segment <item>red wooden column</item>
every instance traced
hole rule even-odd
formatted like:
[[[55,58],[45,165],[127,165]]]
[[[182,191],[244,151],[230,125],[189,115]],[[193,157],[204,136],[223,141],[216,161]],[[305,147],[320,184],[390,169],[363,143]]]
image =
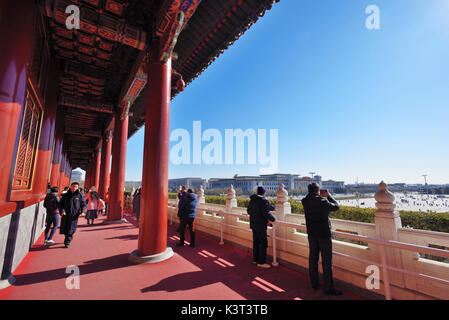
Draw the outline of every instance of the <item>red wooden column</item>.
[[[47,188],[48,178],[51,167],[51,156],[55,131],[57,108],[57,103],[58,85],[57,81],[59,72],[59,64],[55,63],[50,65],[50,70],[48,80],[47,98],[42,121],[36,165],[36,169],[33,184],[33,189],[35,192],[45,196]]]
[[[58,113],[56,119],[56,130],[54,140],[53,156],[52,161],[51,167],[50,182],[51,186],[58,186],[60,167],[62,152],[62,142],[63,138],[62,131],[62,123],[63,119],[62,114]]]
[[[123,115],[117,114],[115,118],[114,136],[112,142],[112,157],[111,178],[108,209],[107,219],[108,223],[115,222],[113,223],[126,221],[123,219],[124,199],[125,175],[127,141],[128,135],[128,114],[126,113]]]
[[[99,148],[99,149],[95,151],[94,164],[94,171],[93,180],[94,178],[93,186],[95,186],[97,193],[99,189],[100,173],[101,154],[101,148]]]
[[[88,188],[89,172],[89,164],[85,170],[84,188]]]
[[[86,172],[85,187],[90,189],[91,185],[92,177],[92,160],[91,160],[88,165]]]
[[[32,53],[34,29],[33,22],[33,16],[35,12],[35,1],[31,0],[25,0],[21,1],[0,1],[0,153],[1,157],[0,164],[0,216],[13,212],[17,203],[8,203],[9,193],[10,179],[12,175],[15,154],[16,142],[23,104],[28,71],[27,68],[30,63]]]
[[[129,256],[129,260],[137,263],[162,261],[173,256],[173,250],[167,246],[167,224],[168,190],[169,142],[169,128],[171,89],[171,58],[164,63],[159,61],[159,46],[158,41],[153,40],[149,61],[146,106],[146,113],[144,147],[142,182],[142,192],[140,214],[138,249]]]
[[[64,151],[61,155],[61,159],[60,164],[59,171],[58,186],[61,192],[63,190],[65,186],[64,184],[64,180],[65,164],[66,164],[65,159],[65,154]]]
[[[110,162],[112,143],[112,130],[108,130],[106,134],[103,138],[101,158],[100,177],[99,189],[98,191],[101,196],[104,200],[105,194],[108,190],[110,181]]]

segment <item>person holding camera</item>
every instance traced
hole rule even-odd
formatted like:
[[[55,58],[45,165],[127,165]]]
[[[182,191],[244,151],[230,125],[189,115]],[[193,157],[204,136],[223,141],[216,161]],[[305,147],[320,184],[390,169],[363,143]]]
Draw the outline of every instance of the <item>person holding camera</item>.
[[[258,267],[263,268],[269,268],[272,266],[266,263],[266,253],[268,245],[267,232],[267,228],[269,221],[275,222],[275,218],[271,215],[270,211],[274,210],[274,208],[264,196],[266,191],[263,187],[259,186],[257,189],[257,194],[252,195],[250,198],[250,202],[248,206],[247,211],[250,217],[250,227],[253,233],[253,263],[257,264]]]
[[[335,199],[331,196],[327,190],[320,190],[320,186],[316,183],[312,183],[308,185],[308,195],[301,200],[304,208],[309,246],[309,272],[312,288],[316,290],[319,286],[318,275],[318,263],[320,251],[322,260],[322,267],[324,275],[324,289],[326,294],[331,295],[341,295],[342,292],[334,288],[332,269],[332,249],[331,228],[329,216],[329,212],[336,211],[340,209]]]

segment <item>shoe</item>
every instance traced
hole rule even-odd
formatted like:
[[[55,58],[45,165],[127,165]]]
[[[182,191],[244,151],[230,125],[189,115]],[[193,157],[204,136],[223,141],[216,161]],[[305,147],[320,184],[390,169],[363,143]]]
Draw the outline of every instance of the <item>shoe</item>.
[[[325,292],[326,295],[336,296],[339,296],[343,294],[342,291],[336,290],[337,289],[332,289]]]
[[[191,244],[188,246],[194,248],[196,246],[193,244]]]
[[[47,240],[44,240],[44,241],[43,245],[47,245]]]
[[[67,244],[64,245],[65,248],[69,248],[71,246]]]
[[[319,289],[319,285],[313,285],[310,287],[314,290],[318,290]]]
[[[57,243],[55,241],[51,240],[47,240],[46,243],[47,245],[51,245]]]
[[[180,242],[176,243],[176,246],[180,247],[184,246],[184,243],[178,243]]]
[[[267,268],[271,268],[271,265],[266,263],[264,264],[257,264],[257,267],[269,269]]]

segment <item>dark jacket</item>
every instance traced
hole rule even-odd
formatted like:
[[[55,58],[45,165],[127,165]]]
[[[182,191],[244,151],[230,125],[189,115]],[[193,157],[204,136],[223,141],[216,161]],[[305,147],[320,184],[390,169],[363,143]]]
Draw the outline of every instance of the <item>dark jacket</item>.
[[[309,194],[301,200],[304,208],[305,214],[306,224],[308,236],[319,238],[324,238],[331,237],[331,226],[329,218],[329,212],[339,210],[339,207],[336,201],[330,196],[326,199],[321,197],[317,194]]]
[[[185,195],[180,198],[179,205],[178,216],[181,218],[195,218],[197,202],[197,196],[193,193],[186,193]]]
[[[180,191],[177,195],[179,201],[178,202],[178,217],[180,217],[181,207],[181,205],[180,207],[181,199],[188,193],[185,191],[181,193]]]
[[[55,214],[59,213],[59,204],[60,200],[59,199],[57,191],[56,193],[48,193],[45,198],[43,206],[47,209],[46,210],[47,214]]]
[[[136,194],[133,198],[132,205],[133,203],[133,212],[138,213],[136,212],[140,212],[140,205],[141,197],[141,193]]]
[[[60,214],[65,213],[61,219],[60,234],[73,234],[76,230],[79,215],[85,210],[86,206],[86,202],[83,194],[77,190],[72,194],[70,188],[66,193],[62,195],[60,202]]]
[[[253,229],[262,230],[267,228],[268,221],[275,221],[275,218],[271,215],[270,211],[274,210],[274,208],[267,199],[259,195],[254,194],[250,198],[250,202],[248,206],[247,211],[250,217],[250,228]]]

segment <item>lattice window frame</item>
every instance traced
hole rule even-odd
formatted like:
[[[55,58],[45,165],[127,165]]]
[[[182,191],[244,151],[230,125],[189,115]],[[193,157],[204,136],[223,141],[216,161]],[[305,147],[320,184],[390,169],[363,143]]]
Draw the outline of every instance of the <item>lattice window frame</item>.
[[[43,110],[40,99],[30,79],[28,79],[27,84],[23,109],[23,113],[21,121],[18,145],[11,188],[11,192],[18,191],[31,191],[33,184],[33,180],[38,152],[39,141],[42,123],[43,114]]]

